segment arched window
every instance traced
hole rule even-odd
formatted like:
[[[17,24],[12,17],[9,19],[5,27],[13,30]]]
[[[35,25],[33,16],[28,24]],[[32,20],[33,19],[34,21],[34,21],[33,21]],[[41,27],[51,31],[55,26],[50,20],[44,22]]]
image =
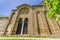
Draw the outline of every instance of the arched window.
[[[27,34],[28,28],[28,18],[25,18],[23,30],[23,34]]]
[[[17,29],[16,34],[21,34],[22,24],[22,18],[20,18],[18,22],[18,26]]]

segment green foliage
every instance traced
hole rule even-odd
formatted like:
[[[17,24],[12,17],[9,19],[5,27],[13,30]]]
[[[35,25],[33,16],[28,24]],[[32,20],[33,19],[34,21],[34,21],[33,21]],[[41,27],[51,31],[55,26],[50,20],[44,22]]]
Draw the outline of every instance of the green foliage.
[[[55,17],[57,21],[60,20],[60,0],[44,0],[45,3],[48,8],[48,13],[47,11],[46,16],[50,18],[54,18]],[[59,15],[57,16],[54,15]]]

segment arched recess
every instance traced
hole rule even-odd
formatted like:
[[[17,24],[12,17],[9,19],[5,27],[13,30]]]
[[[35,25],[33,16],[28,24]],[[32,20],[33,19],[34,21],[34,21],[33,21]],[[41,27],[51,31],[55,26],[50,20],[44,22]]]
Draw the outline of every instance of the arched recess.
[[[37,27],[36,27],[39,31],[38,31],[38,34],[42,35],[43,34],[43,35],[49,35],[50,33],[49,33],[50,30],[49,30],[49,27],[48,28],[47,21],[46,21],[46,18],[43,10],[41,10],[41,8],[34,9],[34,12],[33,12],[36,15],[36,20],[37,22],[36,23],[37,23]],[[38,27],[38,28],[37,27]]]
[[[40,11],[37,11],[36,14],[37,24],[38,34],[40,34],[40,30],[39,23],[39,17]]]
[[[25,7],[23,8],[22,8],[19,10],[20,14],[28,14],[29,12],[29,8]]]
[[[17,12],[16,12],[17,14],[16,20],[14,24],[14,26],[12,31],[16,31],[14,33],[12,33],[14,35],[14,34],[19,34],[19,33],[17,33],[17,31],[16,28],[18,28],[18,21],[20,18],[21,15],[25,15],[26,14],[27,15],[27,14],[32,12],[32,7],[30,5],[24,4],[17,7]],[[25,13],[27,11],[27,13]],[[22,16],[22,18],[24,17]],[[24,11],[25,11],[25,12]],[[21,34],[22,34],[22,33]]]
[[[28,18],[25,18],[24,22],[23,33],[23,34],[27,34],[28,32]]]
[[[21,5],[16,7],[20,13],[17,14],[27,14],[31,12],[32,10],[32,6],[31,6],[27,4],[23,4]]]
[[[18,22],[18,25],[17,29],[16,34],[21,34],[22,26],[22,21],[23,21],[21,17]]]

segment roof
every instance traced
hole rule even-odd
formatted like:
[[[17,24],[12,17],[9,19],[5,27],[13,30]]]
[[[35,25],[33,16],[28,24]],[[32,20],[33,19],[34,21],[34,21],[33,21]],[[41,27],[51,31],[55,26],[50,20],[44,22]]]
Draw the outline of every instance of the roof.
[[[5,19],[4,18],[8,19],[10,17],[6,16],[0,16],[0,20],[1,18]]]

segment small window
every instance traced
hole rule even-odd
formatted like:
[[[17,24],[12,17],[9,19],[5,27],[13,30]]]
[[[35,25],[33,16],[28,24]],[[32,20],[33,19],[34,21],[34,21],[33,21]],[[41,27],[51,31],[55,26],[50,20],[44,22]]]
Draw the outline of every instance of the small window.
[[[16,34],[21,34],[22,24],[22,18],[20,18],[18,22],[18,26],[17,29]]]
[[[28,28],[28,18],[25,18],[23,30],[23,34],[27,34]]]

